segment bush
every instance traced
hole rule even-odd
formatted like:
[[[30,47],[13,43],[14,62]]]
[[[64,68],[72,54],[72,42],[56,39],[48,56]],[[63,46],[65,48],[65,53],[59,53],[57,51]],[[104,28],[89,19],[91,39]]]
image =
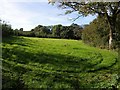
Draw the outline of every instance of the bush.
[[[13,35],[13,29],[10,27],[12,26],[5,23],[2,23],[2,35],[3,37],[7,37]]]
[[[83,31],[82,36],[83,41],[88,44],[93,46],[103,48],[101,49],[105,48],[108,48],[109,32],[109,30],[107,22],[105,22],[105,20],[103,18],[99,17],[98,18],[92,21],[89,26],[86,26]]]

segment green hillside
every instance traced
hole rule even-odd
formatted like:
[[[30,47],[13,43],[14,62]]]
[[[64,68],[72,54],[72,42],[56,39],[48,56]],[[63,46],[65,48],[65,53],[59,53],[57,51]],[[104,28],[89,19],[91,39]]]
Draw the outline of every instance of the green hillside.
[[[81,41],[77,40],[57,39],[36,38],[24,37],[13,37],[9,38],[4,38],[2,44],[2,61],[3,69],[2,67],[3,73],[2,77],[3,79],[3,88],[55,88],[60,88],[58,89],[68,88],[72,90],[76,90],[80,88],[85,88],[89,90],[89,88],[110,88],[117,87],[118,85],[117,78],[118,80],[117,72],[118,74],[118,68],[117,63],[118,65],[117,56],[117,52],[105,50],[103,50],[86,45]]]

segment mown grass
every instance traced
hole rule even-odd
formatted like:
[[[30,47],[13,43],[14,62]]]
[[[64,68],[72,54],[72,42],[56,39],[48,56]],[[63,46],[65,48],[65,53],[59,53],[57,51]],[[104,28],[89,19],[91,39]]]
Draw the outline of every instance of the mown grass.
[[[3,69],[2,67],[3,75],[3,88],[15,88],[19,89],[24,88],[37,88],[54,89],[52,88],[62,89],[67,88],[72,90],[76,90],[82,88],[90,90],[90,88],[110,88],[117,87],[118,81],[118,65],[117,52],[110,51],[106,50],[103,50],[86,45],[81,41],[76,40],[58,39],[35,38],[22,37],[12,37],[8,38],[4,38],[3,40],[2,47],[2,55]]]

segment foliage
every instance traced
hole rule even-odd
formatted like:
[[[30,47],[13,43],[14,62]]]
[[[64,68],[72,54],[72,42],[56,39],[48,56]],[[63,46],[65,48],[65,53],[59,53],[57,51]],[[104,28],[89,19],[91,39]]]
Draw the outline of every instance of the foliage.
[[[108,43],[109,45],[109,32],[108,21],[107,23],[104,19],[104,17],[98,16],[97,19],[93,20],[90,24],[90,25],[85,27],[82,34],[82,40],[86,43],[93,46],[98,47],[100,47],[102,49],[106,48],[107,50],[109,47]],[[119,39],[120,34],[118,32],[114,32],[113,35],[114,35],[113,42],[113,49],[118,49],[118,44],[117,44],[120,38]],[[117,19],[117,22],[116,26],[119,26],[119,22]],[[115,34],[118,34],[116,38],[115,35]],[[118,30],[120,27],[117,27]],[[115,40],[118,39],[118,41]]]
[[[83,27],[73,23],[74,24],[71,24],[70,28],[72,29],[74,34],[73,38],[76,39],[81,39]]]
[[[13,88],[17,90],[20,89],[34,88],[57,89],[66,89],[66,88],[74,90],[79,89],[87,89],[89,90],[93,88],[102,88],[109,89],[115,87],[117,87],[118,82],[117,81],[118,77],[117,74],[118,70],[117,53],[112,51],[104,50],[102,50],[88,46],[82,43],[82,41],[73,40],[59,39],[34,38],[22,37],[13,37],[9,38],[4,38],[3,40],[2,47],[3,51],[2,52],[3,57],[2,63],[3,61],[3,65],[2,72],[3,70],[2,77],[3,81],[2,86],[3,84],[3,89],[8,88]]]
[[[105,22],[103,18],[99,17],[98,18],[91,22],[89,26],[86,26],[84,30],[83,29],[82,39],[84,42],[90,45],[97,47],[104,48],[102,49],[107,48],[108,48],[109,33],[108,30],[109,32],[109,28],[107,27],[107,23]]]
[[[54,25],[52,29],[52,33],[54,37],[60,37],[60,34],[62,30],[62,25],[58,24],[60,25]]]
[[[119,14],[117,19],[116,22],[117,22],[116,27],[116,31],[115,35],[116,35],[115,39],[116,43],[115,41],[116,47],[120,49],[120,14]]]
[[[40,37],[47,37],[47,34],[50,34],[50,30],[46,27],[41,25],[38,25],[38,26],[34,28],[33,33],[34,31],[35,36]]]
[[[69,39],[81,39],[82,34],[82,30],[83,28],[82,27],[78,25],[73,23],[74,24],[72,24],[69,26],[55,25],[52,29],[52,33],[54,37],[64,38]]]
[[[0,25],[1,23],[2,29],[2,35],[3,37],[7,37],[13,35],[13,28],[12,30],[11,25],[7,24],[6,22],[1,20]]]
[[[57,25],[49,26],[45,26],[39,25],[30,31],[23,31],[22,27],[20,30],[15,29],[17,30],[14,30],[14,34],[18,36],[25,36],[34,37],[49,38],[59,38],[74,39],[81,39],[82,33],[82,29],[84,29],[80,26],[76,24],[73,24],[69,26],[63,26],[59,24]]]

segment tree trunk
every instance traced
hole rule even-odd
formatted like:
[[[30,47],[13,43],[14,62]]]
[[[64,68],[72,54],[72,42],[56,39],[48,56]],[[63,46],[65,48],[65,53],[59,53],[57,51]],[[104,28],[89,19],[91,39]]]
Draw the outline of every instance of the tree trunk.
[[[113,38],[112,31],[110,28],[109,37],[109,49],[112,49],[113,45],[112,46],[113,42]]]
[[[112,29],[110,29],[109,34],[109,49],[112,49],[113,47],[113,36]]]
[[[107,16],[108,23],[110,31],[109,29],[109,50],[113,49],[113,37],[114,37],[113,33],[115,33],[115,29],[116,25],[115,27],[116,21],[116,17],[111,17]]]

